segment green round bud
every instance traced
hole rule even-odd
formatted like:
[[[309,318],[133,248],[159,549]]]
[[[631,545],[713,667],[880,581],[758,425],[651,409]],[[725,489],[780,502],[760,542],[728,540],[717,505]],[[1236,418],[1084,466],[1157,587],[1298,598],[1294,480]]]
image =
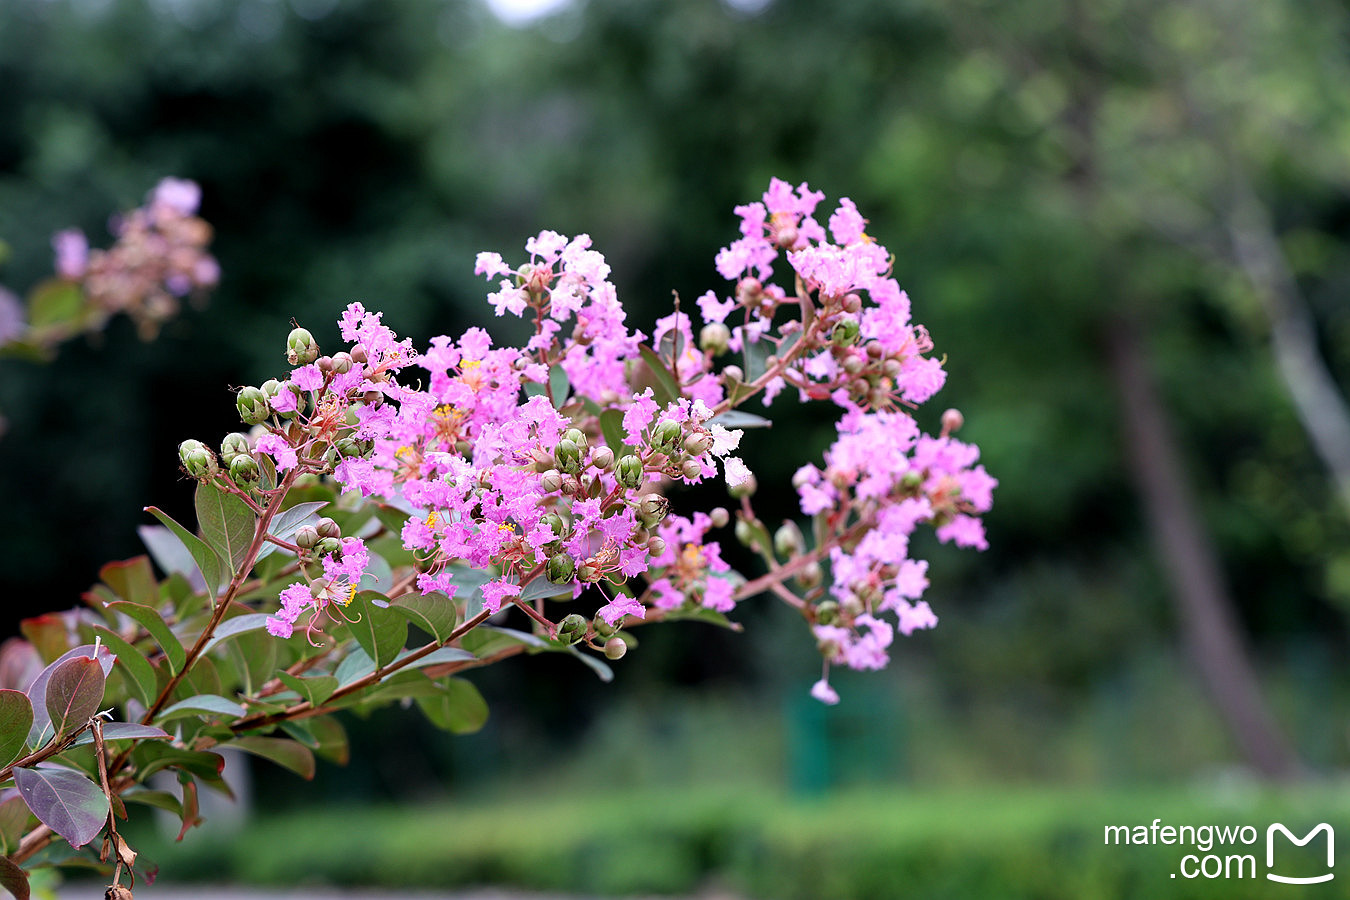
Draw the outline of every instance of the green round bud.
[[[730,520],[729,512],[723,507],[715,507],[709,514],[712,526],[716,528],[721,528],[726,526]]]
[[[702,467],[698,461],[693,459],[688,459],[681,465],[681,473],[686,479],[693,480],[700,478],[703,471]]]
[[[731,335],[730,329],[724,323],[709,323],[701,329],[699,337],[699,346],[703,350],[717,356],[727,352]]]
[[[346,435],[336,440],[333,446],[334,450],[343,458],[363,457],[365,454],[361,445],[363,443],[348,435]]]
[[[271,411],[268,401],[268,396],[263,389],[256,387],[245,387],[237,394],[237,407],[242,420],[247,424],[256,425],[266,420]]]
[[[652,433],[652,446],[656,449],[669,455],[679,450],[682,440],[682,429],[679,423],[668,421],[663,421],[656,426]]]
[[[592,629],[597,636],[601,638],[607,638],[611,637],[619,632],[619,627],[615,625],[610,625],[597,614],[592,621]]]
[[[559,553],[549,559],[546,569],[546,576],[550,582],[557,584],[563,584],[571,581],[575,573],[575,564],[571,557],[565,553]]]
[[[568,532],[566,522],[560,514],[556,513],[547,513],[541,517],[540,522],[550,528],[553,534],[560,540],[566,537]]]
[[[312,335],[308,330],[301,327],[295,327],[289,334],[287,340],[287,360],[292,365],[304,365],[315,362],[319,355],[319,348]]]
[[[588,444],[586,436],[581,430],[574,428],[568,428],[562,436],[562,439],[570,441],[579,447]]]
[[[802,554],[805,550],[805,543],[803,533],[794,521],[785,521],[775,533],[773,538],[775,551],[780,557],[789,558]]]
[[[557,625],[556,636],[557,640],[568,645],[573,645],[584,640],[589,629],[589,623],[584,617],[576,613],[572,613],[563,618]]]
[[[341,542],[338,538],[332,537],[322,537],[314,549],[314,553],[319,556],[324,556],[341,552],[342,546]]]
[[[833,600],[824,600],[815,607],[815,611],[816,623],[824,625],[832,625],[839,620],[839,606],[837,602]]]
[[[257,462],[251,455],[242,454],[235,457],[229,464],[230,476],[236,483],[257,482],[261,476],[260,468]]]
[[[851,346],[859,340],[860,328],[858,320],[850,316],[841,319],[835,324],[831,332],[831,342],[838,347],[846,347]]]
[[[918,492],[922,486],[924,480],[922,475],[919,471],[909,470],[902,476],[900,484],[903,491],[908,494],[914,494]]]
[[[635,490],[643,483],[645,474],[642,462],[637,456],[629,454],[620,458],[617,464],[617,479],[624,487]]]
[[[554,450],[554,457],[557,465],[560,470],[569,474],[577,474],[580,470],[580,452],[578,444],[564,437],[556,446]]]
[[[603,575],[601,568],[593,559],[586,559],[577,569],[576,573],[579,580],[585,583],[594,583],[600,580]]]
[[[249,443],[246,435],[236,432],[228,435],[222,440],[220,456],[222,462],[227,465],[231,464],[236,457],[242,454],[246,456],[249,452]]]
[[[282,382],[276,379],[269,379],[262,384],[260,388],[267,397],[270,398],[277,396],[282,388]]]
[[[735,526],[734,533],[738,542],[750,549],[754,549],[756,544],[754,529],[745,519],[738,519]]]
[[[297,546],[304,550],[310,550],[317,546],[320,540],[320,536],[316,528],[311,525],[303,525],[295,531],[294,540]]]
[[[182,442],[179,446],[179,459],[190,476],[199,479],[205,479],[214,476],[219,470],[215,455],[212,451],[199,441],[190,439]]]
[[[610,661],[615,661],[623,657],[627,651],[627,644],[620,636],[613,636],[607,640],[604,646],[604,654]]]
[[[341,529],[334,520],[328,517],[324,517],[319,519],[315,526],[318,533],[321,538],[341,538]]]

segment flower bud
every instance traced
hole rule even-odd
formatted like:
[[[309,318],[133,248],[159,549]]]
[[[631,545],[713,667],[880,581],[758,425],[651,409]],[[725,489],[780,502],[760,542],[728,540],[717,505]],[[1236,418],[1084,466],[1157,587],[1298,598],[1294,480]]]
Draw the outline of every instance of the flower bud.
[[[357,363],[363,365],[368,362],[368,351],[363,343],[357,343],[351,348],[350,353],[352,360]]]
[[[612,450],[606,446],[600,446],[591,451],[591,462],[593,466],[602,470],[607,471],[613,467],[615,460],[615,456]]]
[[[637,509],[638,519],[645,528],[653,528],[663,520],[669,511],[671,503],[664,497],[655,493],[649,493],[642,498]]]
[[[824,600],[815,606],[815,615],[817,623],[823,625],[832,625],[839,620],[839,604],[833,600]]]
[[[304,550],[311,550],[316,546],[320,540],[320,536],[316,528],[311,525],[304,525],[298,528],[294,536],[294,540],[297,546]]]
[[[619,627],[615,625],[610,625],[601,616],[597,615],[592,619],[592,629],[597,636],[603,638],[610,638],[619,632]]]
[[[556,469],[550,469],[541,476],[540,483],[541,489],[546,493],[554,493],[560,491],[563,483],[562,476]]]
[[[681,445],[682,429],[680,423],[669,421],[662,421],[652,430],[652,447],[668,455],[678,451]]]
[[[747,276],[739,281],[736,286],[735,293],[737,303],[748,308],[753,308],[759,305],[763,297],[763,286],[759,279],[752,276]]]
[[[229,467],[231,479],[238,483],[256,482],[260,479],[261,473],[259,465],[251,455],[241,453],[230,462]]]
[[[212,451],[199,441],[190,439],[182,442],[179,446],[179,453],[180,461],[190,476],[199,479],[205,479],[214,476],[219,470],[215,455]]]
[[[615,661],[623,657],[627,651],[627,644],[620,636],[613,636],[607,640],[604,646],[604,653],[608,660]]]
[[[964,418],[961,412],[953,408],[949,408],[942,414],[941,421],[942,435],[946,436],[959,430],[964,425]]]
[[[710,434],[706,432],[700,431],[692,434],[687,437],[684,443],[684,448],[685,452],[692,456],[700,456],[712,447],[712,438]]]
[[[893,379],[897,378],[902,372],[902,364],[898,358],[890,357],[883,362],[882,369],[883,374],[888,378]]]
[[[324,517],[319,519],[315,526],[317,532],[321,538],[341,538],[341,530],[335,521],[328,517]]]
[[[723,507],[718,506],[712,509],[709,514],[711,523],[713,527],[718,528],[724,527],[729,523],[730,519],[729,512]]]
[[[567,553],[559,553],[549,559],[546,569],[546,576],[550,582],[557,584],[563,584],[571,581],[575,572],[575,565],[573,559]]]
[[[229,434],[221,441],[220,458],[225,465],[230,465],[237,456],[249,453],[249,442],[246,435],[237,432]]]
[[[318,358],[314,363],[324,375],[328,375],[332,373],[333,369],[333,360],[331,356],[324,355]]]
[[[851,376],[856,376],[863,371],[865,365],[864,361],[861,357],[854,355],[850,355],[843,361],[843,369],[845,373]]]
[[[343,351],[337,353],[332,356],[332,369],[334,373],[339,375],[348,373],[351,369],[354,363],[352,355],[347,352]]]
[[[624,487],[635,490],[640,487],[644,480],[644,467],[641,461],[637,456],[629,454],[620,458],[617,465],[617,479]]]
[[[701,477],[703,470],[699,462],[693,459],[688,459],[681,465],[681,474],[687,479],[692,481]]]
[[[744,381],[744,373],[740,366],[732,365],[728,365],[722,369],[721,374],[726,381],[732,384],[740,383]]]
[[[746,547],[753,550],[756,544],[755,535],[755,531],[748,521],[742,519],[738,519],[735,526],[734,533],[737,541]]]
[[[795,522],[786,520],[774,534],[774,550],[780,557],[789,558],[802,554],[805,550],[805,543],[803,534]]]
[[[585,583],[593,583],[600,580],[603,575],[600,565],[592,558],[587,558],[577,569],[577,575],[578,579]]]
[[[921,472],[912,470],[906,472],[901,478],[901,487],[904,492],[908,494],[915,494],[921,489],[923,482],[923,477]]]
[[[314,549],[314,553],[319,556],[326,556],[332,554],[340,554],[342,547],[341,542],[338,538],[332,537],[322,537]]]
[[[305,365],[313,362],[319,357],[319,348],[312,335],[307,329],[296,327],[289,334],[287,340],[287,360],[292,365]]]
[[[589,624],[585,618],[579,614],[573,613],[563,618],[558,624],[556,630],[556,639],[564,644],[573,645],[584,640],[589,629]]]
[[[862,299],[857,293],[851,292],[844,296],[842,303],[843,308],[846,312],[854,314],[860,311],[862,304]]]
[[[734,484],[728,484],[728,495],[735,499],[739,499],[752,496],[756,493],[758,486],[757,479],[753,473],[749,473],[746,477]]]
[[[835,324],[831,332],[831,342],[838,347],[848,347],[856,343],[860,334],[860,327],[857,319],[850,316],[841,319]]]
[[[268,401],[268,395],[259,387],[245,387],[237,394],[237,407],[242,420],[247,424],[256,425],[265,421],[271,411]]]
[[[823,572],[822,568],[818,562],[811,562],[795,576],[795,580],[801,588],[809,590],[821,584],[823,580]]]
[[[659,556],[664,553],[667,547],[667,541],[658,535],[650,537],[646,544],[647,549],[650,554],[654,556]]]
[[[550,528],[556,539],[561,540],[567,536],[567,526],[565,520],[557,513],[547,513],[541,517],[540,523]]]
[[[559,469],[569,474],[577,474],[580,470],[580,450],[576,443],[564,437],[556,446],[554,450],[555,461]]]
[[[728,352],[731,335],[730,329],[723,323],[708,323],[701,328],[699,336],[699,345],[702,350],[717,356]]]
[[[588,444],[586,436],[581,430],[574,428],[569,428],[562,434],[562,439],[571,441],[579,447]]]

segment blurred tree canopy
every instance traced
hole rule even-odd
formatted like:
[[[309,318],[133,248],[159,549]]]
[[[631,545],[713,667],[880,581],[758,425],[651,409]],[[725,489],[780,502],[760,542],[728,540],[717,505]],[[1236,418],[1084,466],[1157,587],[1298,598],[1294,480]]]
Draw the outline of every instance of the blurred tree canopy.
[[[941,402],[959,407],[1000,486],[984,557],[936,553],[931,597],[943,627],[908,644],[889,681],[912,699],[1034,723],[1138,698],[1141,727],[1167,731],[1177,720],[1152,706],[1169,692],[1150,683],[1157,657],[1175,654],[1177,623],[1128,469],[1121,408],[1107,355],[1110,334],[1124,318],[1135,324],[1242,627],[1280,683],[1312,684],[1344,671],[1308,661],[1340,656],[1350,589],[1350,533],[1333,466],[1315,441],[1279,351],[1279,315],[1293,310],[1330,386],[1350,384],[1349,120],[1344,6],[1320,0],[1240,5],[1150,0],[946,0],[773,0],[754,10],[710,0],[665,4],[588,0],[523,29],[507,28],[476,2],[383,3],[375,0],[15,0],[0,9],[0,234],[15,250],[0,280],[19,291],[50,270],[50,233],[77,224],[99,240],[108,211],[133,206],[162,174],[198,180],[225,277],[208,308],[187,312],[153,344],[139,344],[123,322],[98,340],[69,344],[51,366],[0,360],[0,405],[10,422],[0,453],[10,557],[0,582],[18,615],[73,603],[105,559],[137,554],[142,506],[187,507],[189,492],[174,480],[173,448],[182,437],[219,435],[235,426],[227,386],[258,382],[278,371],[287,321],[295,317],[331,344],[335,314],[351,299],[385,310],[387,323],[418,341],[491,321],[471,261],[479,249],[519,256],[525,237],[543,228],[593,235],[639,328],[669,309],[672,288],[689,299],[720,284],[711,257],[736,234],[732,206],[757,196],[772,175],[854,199],[896,258],[896,274],[950,365]],[[751,642],[717,636],[689,679],[726,676],[781,684],[787,665],[771,647],[741,665],[720,658],[751,653]],[[1275,705],[1300,750],[1316,764],[1345,763],[1346,749],[1285,698]],[[831,437],[824,419],[749,437],[821,450]],[[785,457],[761,473],[761,485],[784,485],[800,460]],[[1223,743],[1177,759],[1184,766],[1237,755]],[[793,494],[783,490],[778,515],[794,514]],[[655,640],[651,659],[671,661]]]

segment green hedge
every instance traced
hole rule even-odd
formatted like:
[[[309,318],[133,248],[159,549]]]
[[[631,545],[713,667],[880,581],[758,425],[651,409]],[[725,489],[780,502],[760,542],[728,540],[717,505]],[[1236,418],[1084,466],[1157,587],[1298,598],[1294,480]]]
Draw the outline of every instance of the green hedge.
[[[693,892],[710,880],[751,896],[779,900],[875,900],[879,898],[1156,898],[1259,898],[1283,896],[1350,897],[1350,870],[1328,884],[1293,889],[1264,879],[1265,826],[1280,820],[1300,835],[1319,822],[1344,825],[1342,841],[1350,840],[1350,792],[1335,786],[1293,792],[1166,790],[1093,792],[1030,788],[953,792],[913,791],[891,788],[808,801],[756,793],[709,789],[579,797],[575,801],[515,799],[501,804],[399,808],[336,808],[259,820],[237,836],[144,847],[171,880],[195,879],[266,885],[335,884],[414,888],[450,888],[485,884],[604,895]],[[1215,855],[1253,854],[1257,879],[1185,879],[1177,872],[1182,856],[1202,850],[1175,846],[1105,846],[1106,824],[1146,824],[1156,818],[1173,825],[1253,825],[1260,834],[1256,844],[1211,849]],[[1285,874],[1313,874],[1326,847],[1318,841],[1302,852],[1285,843],[1279,857]]]

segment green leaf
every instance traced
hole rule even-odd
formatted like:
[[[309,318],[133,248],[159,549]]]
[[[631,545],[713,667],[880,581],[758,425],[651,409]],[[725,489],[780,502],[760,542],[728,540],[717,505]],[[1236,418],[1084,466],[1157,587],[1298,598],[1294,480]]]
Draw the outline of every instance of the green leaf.
[[[573,592],[572,584],[556,584],[550,581],[545,577],[539,577],[525,586],[522,590],[519,598],[521,602],[542,598],[549,598],[565,596],[570,598]]]
[[[269,680],[276,669],[278,657],[282,649],[282,643],[263,630],[252,630],[235,635],[233,640],[226,647],[226,651],[235,664],[245,683],[245,693],[253,694]]]
[[[653,399],[662,408],[681,395],[679,386],[668,367],[651,347],[644,344],[639,346],[639,352],[642,358],[646,363],[657,383],[654,388]]]
[[[377,666],[382,666],[391,661],[403,647],[407,636],[407,623],[404,618],[388,609],[375,605],[374,600],[385,600],[384,596],[374,591],[359,591],[344,611],[349,618],[359,617],[356,621],[348,623],[352,636]]]
[[[425,595],[414,593],[406,594],[391,602],[389,610],[402,616],[439,642],[445,642],[453,632],[458,622],[458,608],[444,593],[435,592]]]
[[[196,563],[186,546],[166,527],[157,525],[143,525],[137,527],[137,532],[152,558],[162,571],[169,575],[178,574],[190,579],[196,572]]]
[[[623,412],[616,409],[610,409],[601,413],[599,418],[601,431],[606,443],[616,456],[624,455],[626,431],[623,426]]]
[[[221,582],[222,568],[221,559],[213,549],[166,514],[155,507],[147,507],[146,511],[155,516],[186,548],[196,564],[212,597],[218,595]]]
[[[313,749],[320,756],[340,765],[346,765],[350,758],[349,744],[345,728],[335,716],[319,716],[307,720],[310,729],[319,744]]]
[[[77,283],[56,278],[51,278],[40,283],[31,290],[29,296],[28,319],[30,326],[36,329],[50,326],[74,324],[84,310],[85,300],[83,293]]]
[[[29,808],[41,821],[62,837],[73,847],[81,847],[90,842],[101,830],[108,816],[108,800],[99,786],[83,775],[67,769],[49,768],[15,769],[14,776],[21,795]]]
[[[314,754],[310,749],[295,741],[283,738],[256,736],[245,736],[233,740],[221,746],[234,747],[249,753],[269,760],[300,775],[307,780],[313,780],[316,768]]]
[[[204,652],[209,652],[222,642],[244,633],[264,629],[269,615],[262,613],[250,613],[225,619],[217,628],[212,637],[205,646]]]
[[[121,795],[126,802],[133,802],[167,811],[181,818],[182,812],[181,800],[169,791],[132,788]]]
[[[154,667],[141,653],[119,635],[109,629],[100,626],[94,629],[95,633],[117,656],[117,666],[122,672],[137,698],[147,707],[154,702],[157,692],[157,679]]]
[[[105,691],[105,675],[99,661],[90,657],[76,656],[57,665],[50,675],[45,692],[45,702],[55,735],[66,734],[84,725],[97,712]]]
[[[30,900],[30,889],[28,876],[25,870],[7,856],[0,856],[0,886],[10,893],[16,900]]]
[[[599,677],[602,682],[608,683],[613,681],[614,675],[612,668],[604,661],[576,647],[570,647],[566,650],[593,671]]]
[[[159,598],[158,590],[149,558],[145,556],[139,556],[129,560],[107,563],[99,571],[100,578],[121,598],[145,605],[155,606]]]
[[[115,601],[107,606],[133,619],[147,631],[163,651],[168,662],[172,675],[181,671],[186,662],[186,653],[181,643],[156,609],[129,601]]]
[[[709,425],[716,424],[726,428],[740,428],[744,429],[767,428],[772,426],[772,421],[762,416],[738,410],[730,410],[719,414],[708,420]]]
[[[442,683],[443,691],[433,696],[416,698],[415,702],[430,721],[439,728],[457,734],[472,733],[482,728],[488,718],[488,707],[480,692],[471,682],[460,678],[450,678]]]
[[[7,766],[20,756],[25,747],[26,741],[32,726],[34,714],[32,705],[27,695],[20,691],[6,689],[0,691],[0,767]]]
[[[104,741],[126,740],[171,739],[172,735],[158,727],[134,722],[107,722],[101,726]],[[92,729],[77,740],[73,746],[79,746],[92,743],[94,738]]]
[[[217,753],[206,751],[191,751],[161,742],[145,742],[137,745],[134,755],[138,777],[146,778],[155,772],[168,768],[175,768],[206,779],[219,779],[224,767],[224,758]]]
[[[19,794],[15,793],[0,803],[0,842],[3,846],[3,851],[6,856],[17,851],[31,816],[31,812]]]
[[[566,402],[570,387],[570,382],[566,373],[561,365],[555,365],[549,370],[548,387],[551,403],[555,409],[560,409]]]
[[[312,523],[318,519],[317,511],[327,505],[328,501],[312,501],[297,504],[281,512],[272,521],[268,532],[276,538],[289,541],[303,525]],[[257,557],[259,561],[281,548],[272,542],[265,542]]]
[[[198,520],[204,538],[219,554],[221,559],[228,562],[231,574],[238,570],[246,558],[255,533],[257,518],[241,498],[204,481],[199,485],[194,498]]]
[[[299,677],[286,672],[278,672],[277,677],[286,685],[295,691],[314,707],[319,707],[327,700],[338,687],[338,678],[332,675],[321,675],[306,677]]]
[[[474,660],[478,658],[475,654],[463,649],[452,647],[442,647],[415,661],[406,665],[399,671],[407,671],[436,665]],[[410,655],[413,651],[409,650],[399,654],[396,661]]]
[[[339,687],[345,687],[374,672],[375,666],[373,661],[363,648],[358,647],[352,649],[348,654],[338,665],[334,673],[338,680]]]
[[[166,721],[176,718],[201,715],[217,715],[235,718],[242,717],[246,712],[245,707],[218,695],[203,694],[177,702],[160,712],[156,717],[156,721]]]

